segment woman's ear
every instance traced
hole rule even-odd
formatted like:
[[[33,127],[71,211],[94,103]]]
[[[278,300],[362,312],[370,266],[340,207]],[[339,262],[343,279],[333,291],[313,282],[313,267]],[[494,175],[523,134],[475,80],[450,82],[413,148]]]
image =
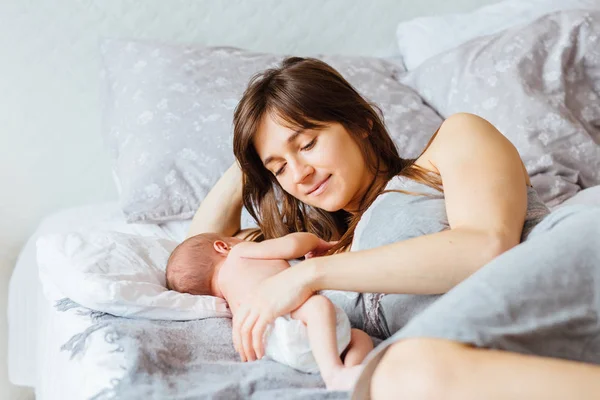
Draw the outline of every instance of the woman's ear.
[[[226,254],[228,253],[230,249],[229,245],[225,242],[221,240],[216,240],[213,245],[215,250],[216,251],[221,254]]]

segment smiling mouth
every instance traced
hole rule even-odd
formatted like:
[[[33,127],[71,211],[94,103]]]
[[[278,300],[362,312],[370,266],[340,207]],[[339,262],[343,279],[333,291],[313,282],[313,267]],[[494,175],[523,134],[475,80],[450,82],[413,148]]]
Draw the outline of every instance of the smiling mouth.
[[[325,189],[329,180],[331,177],[331,175],[330,174],[327,178],[314,188],[307,193],[307,195],[316,195],[314,196],[321,194]]]

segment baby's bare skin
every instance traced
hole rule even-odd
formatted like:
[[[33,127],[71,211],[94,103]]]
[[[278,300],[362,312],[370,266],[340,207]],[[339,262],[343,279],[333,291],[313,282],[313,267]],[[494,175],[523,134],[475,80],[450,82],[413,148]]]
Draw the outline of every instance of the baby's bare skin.
[[[216,250],[226,257],[215,273],[217,277],[217,285],[230,306],[232,313],[236,312],[238,307],[260,282],[288,268],[289,264],[287,260],[303,257],[308,253],[319,253],[327,250],[332,245],[311,234],[303,232],[290,234],[280,238],[268,240],[258,243],[245,241],[235,238],[229,238],[233,245],[224,250]]]
[[[219,270],[218,282],[222,292],[229,305],[232,313],[235,314],[239,306],[253,291],[258,284],[269,277],[289,268],[289,262],[279,259],[273,260],[244,258],[242,255],[244,242],[234,246]]]
[[[262,281],[290,267],[287,260],[301,257],[309,253],[317,255],[327,250],[332,245],[312,235],[307,233],[294,233],[284,237],[259,243],[241,241],[233,238],[232,246],[218,251],[226,257],[215,272],[217,285],[222,295],[228,303],[232,313],[236,314],[239,307]],[[356,329],[352,329],[346,357],[346,364],[342,363],[337,351],[336,324],[336,315],[334,305],[324,296],[314,295],[300,307],[291,313],[291,317],[302,321],[307,327],[312,351],[326,385],[329,389],[346,390],[351,388],[361,368],[360,363],[373,347],[372,341],[366,333]]]

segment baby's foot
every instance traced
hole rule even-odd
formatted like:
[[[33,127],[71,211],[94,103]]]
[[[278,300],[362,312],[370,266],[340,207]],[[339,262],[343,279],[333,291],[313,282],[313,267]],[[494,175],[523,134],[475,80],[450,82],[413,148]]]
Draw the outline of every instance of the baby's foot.
[[[351,390],[354,386],[360,375],[363,369],[364,365],[359,365],[355,366],[349,367],[344,367],[337,369],[331,373],[327,379],[325,379],[326,386],[328,390],[336,390],[347,391]]]

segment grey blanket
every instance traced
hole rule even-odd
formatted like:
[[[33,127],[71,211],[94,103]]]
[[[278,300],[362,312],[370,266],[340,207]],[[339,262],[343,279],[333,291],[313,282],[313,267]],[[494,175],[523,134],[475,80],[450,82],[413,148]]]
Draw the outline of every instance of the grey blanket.
[[[74,336],[61,349],[71,352],[72,357],[86,357],[86,343],[91,335],[101,334],[105,341],[113,345],[115,353],[125,353],[126,365],[121,365],[122,371],[121,378],[107,384],[106,388],[93,396],[92,400],[123,399],[306,399],[349,399],[349,392],[327,391],[319,374],[304,374],[284,365],[267,360],[241,364],[232,344],[231,333],[231,320],[226,318],[215,318],[187,321],[157,321],[123,318],[86,309],[66,298],[56,303],[56,309],[63,312],[77,307],[81,313],[90,317],[90,326],[83,332]]]

